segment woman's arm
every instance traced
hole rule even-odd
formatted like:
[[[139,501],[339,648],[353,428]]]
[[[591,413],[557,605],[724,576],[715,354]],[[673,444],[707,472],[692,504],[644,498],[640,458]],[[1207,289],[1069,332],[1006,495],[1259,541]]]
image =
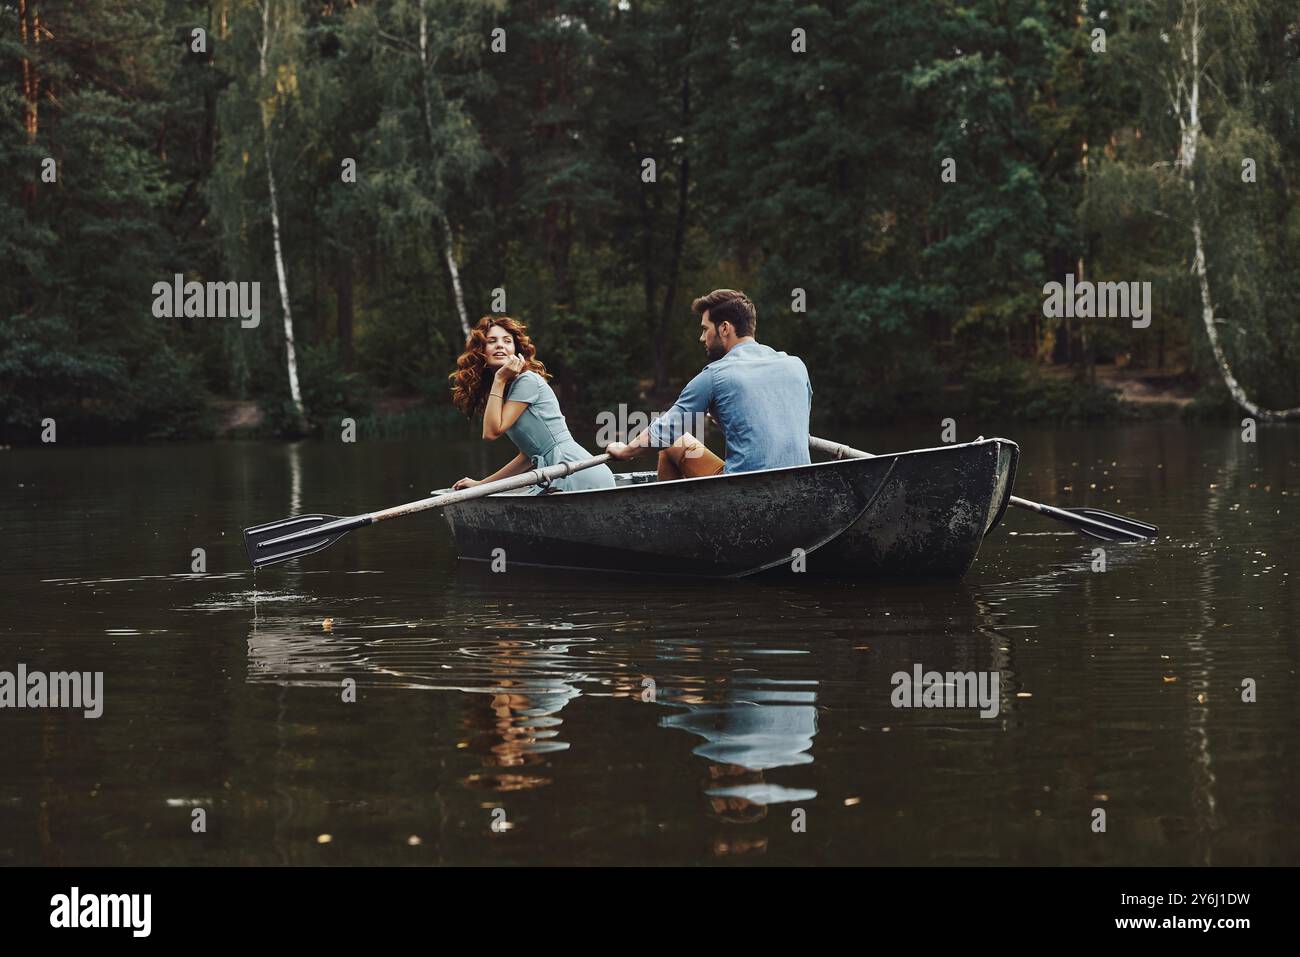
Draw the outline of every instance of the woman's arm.
[[[454,484],[453,489],[458,490],[475,486],[481,484],[518,475],[528,471],[534,466],[531,460],[521,452],[516,457],[499,470],[480,480],[475,480],[468,477],[463,478]]]
[[[482,436],[484,440],[492,441],[506,434],[517,421],[527,407],[528,403],[513,401],[503,401],[495,400],[489,395],[488,404],[484,414],[484,419]]]
[[[524,368],[523,356],[514,356],[508,364],[498,369],[491,387],[484,412],[482,438],[489,441],[494,440],[505,434],[517,421],[529,403],[514,401],[505,401],[504,394],[510,383]]]

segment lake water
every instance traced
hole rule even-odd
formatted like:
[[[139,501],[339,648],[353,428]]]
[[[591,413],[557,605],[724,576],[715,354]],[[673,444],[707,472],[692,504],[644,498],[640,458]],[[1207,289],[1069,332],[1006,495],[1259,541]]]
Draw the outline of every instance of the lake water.
[[[240,528],[302,511],[350,515],[403,502],[503,463],[510,449],[472,441],[230,443],[132,448],[35,448],[0,451],[0,669],[103,671],[103,716],[89,720],[76,710],[0,709],[0,864],[853,863],[908,864],[1297,864],[1300,860],[1299,573],[1300,429],[1263,427],[1252,445],[1235,429],[1156,424],[1097,430],[1004,428],[1022,447],[1018,495],[1058,505],[1094,505],[1160,524],[1163,538],[1145,546],[1106,546],[1106,572],[1093,571],[1095,542],[1027,512],[1011,509],[962,583],[744,582],[662,581],[460,567],[444,519],[432,512],[359,531],[320,555],[252,573],[242,551]],[[893,708],[891,675],[917,666],[998,674],[1000,712]],[[936,436],[880,430],[831,436],[877,452],[938,444]],[[192,574],[193,549],[204,548],[207,574]]]

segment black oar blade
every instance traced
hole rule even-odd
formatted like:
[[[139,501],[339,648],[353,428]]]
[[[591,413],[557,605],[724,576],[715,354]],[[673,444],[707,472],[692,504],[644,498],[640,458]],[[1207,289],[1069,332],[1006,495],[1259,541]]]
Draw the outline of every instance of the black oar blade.
[[[1159,530],[1157,526],[1103,510],[1087,507],[1066,509],[1072,512],[1103,523],[1141,540],[1153,539],[1158,536]]]
[[[1111,529],[1099,524],[1093,524],[1085,525],[1079,524],[1074,526],[1075,531],[1094,539],[1105,542],[1114,543],[1133,543],[1147,540],[1145,536],[1140,536],[1117,529]]]
[[[339,527],[335,524],[341,521],[337,516],[314,514],[289,518],[244,529],[244,542],[250,563],[256,568],[302,557],[322,550],[333,544],[349,531],[350,527]],[[320,527],[320,535],[312,535],[310,531]],[[277,541],[288,536],[294,536],[290,541]]]
[[[1009,498],[1010,504],[1068,524],[1081,533],[1098,540],[1110,542],[1141,542],[1151,540],[1158,531],[1156,527],[1097,509],[1085,508],[1061,508],[1027,500],[1014,495]]]

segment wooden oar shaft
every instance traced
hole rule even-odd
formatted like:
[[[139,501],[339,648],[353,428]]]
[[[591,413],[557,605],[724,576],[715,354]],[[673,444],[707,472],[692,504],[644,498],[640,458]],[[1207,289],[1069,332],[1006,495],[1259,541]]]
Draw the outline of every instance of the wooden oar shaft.
[[[342,518],[319,514],[299,516],[244,529],[245,549],[254,567],[298,558],[321,550],[335,543],[351,530],[398,517],[563,478],[581,470],[603,464],[611,458],[607,453],[587,459],[541,468],[469,488],[445,493],[379,511]]]
[[[606,453],[586,459],[532,470],[521,474],[459,490],[449,492],[371,513],[367,516],[371,522],[379,522],[427,510],[546,482],[561,479],[578,471],[607,463],[611,457]]]

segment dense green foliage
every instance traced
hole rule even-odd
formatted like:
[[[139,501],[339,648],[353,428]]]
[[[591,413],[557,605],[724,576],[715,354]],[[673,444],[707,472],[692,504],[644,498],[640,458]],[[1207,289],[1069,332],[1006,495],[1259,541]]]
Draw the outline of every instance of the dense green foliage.
[[[58,420],[61,440],[210,435],[213,397],[257,400],[269,431],[293,430],[267,174],[272,172],[304,405],[317,427],[351,415],[374,433],[393,428],[375,410],[385,396],[422,396],[428,405],[401,418],[419,426],[445,421],[448,373],[464,339],[447,255],[454,260],[469,322],[493,310],[494,290],[504,289],[507,313],[527,322],[567,406],[657,408],[702,361],[689,301],[717,286],[744,287],[759,305],[759,339],[804,356],[813,375],[817,414],[841,420],[924,413],[1090,418],[1116,414],[1116,402],[1092,382],[1097,364],[1186,373],[1212,394],[1222,387],[1202,326],[1186,197],[1175,173],[1181,133],[1162,86],[1177,55],[1167,36],[1191,0],[1138,0],[1114,7],[1083,0],[823,0],[537,0],[0,0],[0,260],[0,439],[34,442],[46,417]],[[1205,4],[1200,148],[1193,171],[1202,201],[1211,282],[1236,376],[1265,406],[1300,403],[1300,10],[1292,0],[1227,0]],[[1090,280],[1151,281],[1156,301],[1149,330],[1119,320],[1046,318],[1042,287],[1082,268]],[[154,318],[152,286],[178,273],[193,281],[260,281],[261,320]],[[1257,163],[1257,182],[1241,181],[1244,157]]]

